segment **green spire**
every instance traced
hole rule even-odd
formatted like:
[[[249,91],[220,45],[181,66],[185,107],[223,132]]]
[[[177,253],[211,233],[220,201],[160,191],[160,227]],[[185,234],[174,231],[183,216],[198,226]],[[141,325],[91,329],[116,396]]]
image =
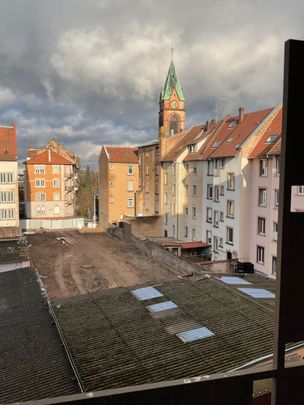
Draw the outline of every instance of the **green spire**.
[[[177,93],[180,100],[184,101],[185,99],[182,87],[177,76],[174,63],[171,61],[167,76],[164,87],[161,92],[161,99],[163,100],[167,100],[170,98],[173,91],[175,89]]]

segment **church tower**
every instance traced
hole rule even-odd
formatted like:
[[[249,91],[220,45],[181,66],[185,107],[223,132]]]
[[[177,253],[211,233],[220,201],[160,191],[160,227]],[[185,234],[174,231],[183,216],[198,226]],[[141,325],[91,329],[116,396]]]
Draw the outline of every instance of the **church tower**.
[[[175,66],[172,59],[171,61],[164,87],[161,89],[159,106],[160,104],[159,117],[159,132],[166,136],[170,136],[175,134],[184,130],[185,126],[185,99],[182,87],[177,76]]]

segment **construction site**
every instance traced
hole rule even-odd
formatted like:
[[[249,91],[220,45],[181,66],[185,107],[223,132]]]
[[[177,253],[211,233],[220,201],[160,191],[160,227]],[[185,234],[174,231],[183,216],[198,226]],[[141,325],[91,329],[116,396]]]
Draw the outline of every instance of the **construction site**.
[[[27,236],[32,266],[37,270],[42,279],[48,295],[51,300],[96,291],[102,289],[148,283],[156,283],[177,278],[178,272],[164,263],[161,259],[149,257],[140,249],[130,242],[120,240],[105,232],[93,233],[81,233],[77,231],[54,231],[50,232],[38,232]]]

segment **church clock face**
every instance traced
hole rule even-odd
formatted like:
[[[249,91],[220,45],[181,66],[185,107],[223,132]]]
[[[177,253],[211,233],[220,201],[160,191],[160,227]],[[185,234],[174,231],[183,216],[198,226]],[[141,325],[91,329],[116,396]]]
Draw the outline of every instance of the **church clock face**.
[[[172,109],[176,109],[178,106],[178,102],[176,100],[172,100],[174,101],[171,101],[170,105]]]

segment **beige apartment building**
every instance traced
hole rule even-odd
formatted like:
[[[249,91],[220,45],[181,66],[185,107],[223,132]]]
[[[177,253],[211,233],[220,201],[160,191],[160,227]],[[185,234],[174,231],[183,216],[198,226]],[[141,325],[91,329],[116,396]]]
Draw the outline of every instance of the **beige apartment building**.
[[[18,156],[16,134],[16,125],[10,126],[0,126],[0,146],[1,144],[0,153],[0,237],[10,236],[11,237],[17,236],[20,234],[19,225],[19,210],[18,187],[18,173],[17,160]]]
[[[125,217],[134,218],[135,214],[135,194],[138,189],[139,177],[138,162],[138,158],[133,147],[126,147],[102,146],[99,158],[99,220],[101,226],[107,228],[110,224],[119,222]]]
[[[70,218],[75,215],[75,210],[76,194],[78,187],[78,174],[79,162],[77,156],[72,152],[67,150],[64,146],[59,144],[53,139],[49,144],[42,148],[29,148],[26,161],[24,162],[25,166],[25,210],[26,218],[33,219],[49,219]]]

